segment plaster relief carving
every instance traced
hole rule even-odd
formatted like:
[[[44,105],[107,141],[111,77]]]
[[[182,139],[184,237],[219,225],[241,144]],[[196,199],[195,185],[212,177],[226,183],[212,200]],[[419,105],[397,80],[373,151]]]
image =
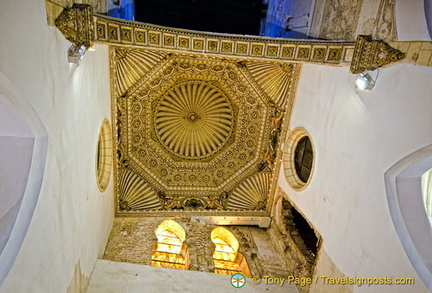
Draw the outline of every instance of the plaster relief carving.
[[[142,213],[157,213],[173,211],[195,212],[204,211],[213,212],[237,210],[256,212],[266,211],[273,173],[276,174],[275,160],[279,154],[279,140],[284,128],[284,117],[290,113],[292,105],[291,96],[294,90],[299,66],[295,64],[271,64],[248,62],[241,66],[237,60],[221,59],[160,53],[132,48],[114,47],[110,50],[113,92],[113,113],[116,117],[117,149],[117,185],[119,197],[118,214],[138,215]],[[267,167],[259,168],[264,161]],[[125,176],[127,172],[135,176]],[[143,191],[136,193],[137,188]],[[127,187],[132,184],[137,187]]]
[[[367,71],[371,71],[397,61],[402,60],[406,54],[392,47],[384,41],[378,40],[373,40],[371,36],[359,35],[357,38],[354,54],[350,69],[350,73],[361,73]]]
[[[91,5],[74,3],[72,7],[66,7],[58,17],[55,21],[56,26],[63,34],[67,40],[74,44],[78,46],[83,45],[87,48],[91,47],[93,45],[94,37],[93,14]]]

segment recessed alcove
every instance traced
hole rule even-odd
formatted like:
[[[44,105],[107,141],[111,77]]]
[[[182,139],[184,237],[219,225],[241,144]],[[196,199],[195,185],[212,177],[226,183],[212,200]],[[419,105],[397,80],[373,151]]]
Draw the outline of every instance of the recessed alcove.
[[[32,107],[28,103],[17,88],[13,85],[9,79],[0,72],[0,167],[0,202],[0,285],[8,273],[20,249],[28,228],[38,199],[44,173],[47,148],[47,134],[41,121]]]
[[[422,192],[422,177],[432,166],[432,144],[410,154],[393,165],[385,174],[385,179],[387,198],[388,204],[395,229],[399,237],[401,243],[412,265],[427,288],[432,291],[432,256],[431,252],[432,242],[432,231],[430,222],[425,205]]]

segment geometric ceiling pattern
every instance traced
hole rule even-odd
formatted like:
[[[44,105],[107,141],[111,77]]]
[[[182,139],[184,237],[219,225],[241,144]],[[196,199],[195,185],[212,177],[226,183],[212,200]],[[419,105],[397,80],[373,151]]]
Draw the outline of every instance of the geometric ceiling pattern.
[[[273,179],[276,174],[276,165],[281,134],[291,109],[300,65],[295,63],[278,63],[211,57],[189,54],[181,54],[120,46],[110,46],[113,113],[115,124],[115,136],[117,144],[116,170],[117,216],[136,216],[184,211],[211,214],[249,212],[266,212]]]
[[[116,147],[115,179],[117,200],[116,212],[118,216],[143,216],[183,212],[204,213],[211,215],[238,215],[246,213],[269,213],[272,204],[280,163],[280,141],[286,134],[301,64],[305,62],[332,65],[351,65],[351,72],[356,73],[374,69],[403,58],[402,53],[389,47],[385,42],[360,35],[356,42],[331,42],[316,40],[295,40],[209,33],[156,26],[137,22],[130,22],[93,14],[89,5],[76,4],[62,12],[55,22],[66,38],[77,46],[91,47],[94,42],[110,44],[110,60],[113,124]]]
[[[280,142],[286,135],[298,77],[302,62],[331,65],[350,65],[352,74],[378,68],[403,58],[404,54],[382,41],[359,35],[356,42],[309,40],[298,40],[219,34],[170,28],[135,22],[130,22],[93,14],[90,5],[76,4],[64,9],[55,22],[58,29],[76,46],[92,47],[94,42],[108,44],[110,48],[110,65],[113,129],[115,144],[115,165],[116,215],[121,216],[177,215],[179,212],[212,215],[268,215],[273,201],[281,158]]]

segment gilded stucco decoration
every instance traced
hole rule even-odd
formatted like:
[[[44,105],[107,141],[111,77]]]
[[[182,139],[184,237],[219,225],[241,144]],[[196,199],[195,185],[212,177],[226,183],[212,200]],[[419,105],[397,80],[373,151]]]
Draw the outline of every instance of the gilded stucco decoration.
[[[246,212],[265,212],[276,169],[280,137],[284,131],[284,123],[291,110],[296,81],[300,68],[299,64],[284,64],[246,61],[242,60],[158,52],[126,47],[112,47],[110,51],[113,94],[113,113],[116,118],[118,215],[138,215],[142,213],[165,213],[170,211],[217,212],[235,211]]]
[[[94,36],[93,9],[91,5],[74,3],[72,7],[66,7],[61,13],[55,21],[56,27],[60,30],[67,40],[74,44],[78,46],[83,45],[87,48],[93,46]]]
[[[332,65],[338,65],[349,64],[354,46],[354,42],[339,41],[299,40],[276,38],[209,33],[165,27],[143,23],[126,21],[118,19],[106,17],[102,15],[94,15],[94,42],[149,48],[168,52],[204,54],[211,56],[235,57],[244,60],[251,60],[274,61],[278,60],[304,62],[320,63]]]
[[[359,39],[356,43],[348,41],[297,40],[209,33],[171,28],[136,22],[126,21],[92,13],[90,6],[78,4],[64,10],[55,23],[66,38],[76,45],[91,46],[93,42],[110,44],[110,60],[113,126],[116,149],[115,187],[117,195],[117,216],[169,215],[174,211],[224,215],[268,215],[273,199],[281,157],[281,138],[286,136],[297,80],[302,62],[332,65],[348,65],[356,56],[351,69],[358,70],[370,61],[381,66],[395,57],[376,43]],[[344,10],[350,11],[332,25],[348,33],[352,33],[351,18],[357,18],[362,1],[356,1]],[[327,0],[330,4],[324,18],[337,20],[336,14],[346,5],[333,0]]]
[[[365,35],[359,35],[357,39],[353,59],[350,69],[350,73],[359,73],[367,71],[371,71],[397,61],[401,60],[405,57],[405,53],[399,50],[392,47],[384,41],[380,40],[373,40],[371,36]]]

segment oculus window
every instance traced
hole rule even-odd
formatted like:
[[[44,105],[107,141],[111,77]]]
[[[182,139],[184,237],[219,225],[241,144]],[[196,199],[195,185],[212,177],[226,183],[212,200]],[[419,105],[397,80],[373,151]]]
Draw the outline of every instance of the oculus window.
[[[111,172],[111,168],[113,163],[112,146],[112,141],[111,128],[109,123],[107,119],[104,119],[100,128],[97,146],[96,161],[96,173],[98,186],[101,192],[105,191],[108,185],[110,178]]]
[[[304,189],[309,183],[311,179],[314,167],[315,155],[313,144],[310,136],[304,128],[298,127],[289,133],[284,151],[283,162],[285,177],[290,186],[295,190],[299,191]]]

